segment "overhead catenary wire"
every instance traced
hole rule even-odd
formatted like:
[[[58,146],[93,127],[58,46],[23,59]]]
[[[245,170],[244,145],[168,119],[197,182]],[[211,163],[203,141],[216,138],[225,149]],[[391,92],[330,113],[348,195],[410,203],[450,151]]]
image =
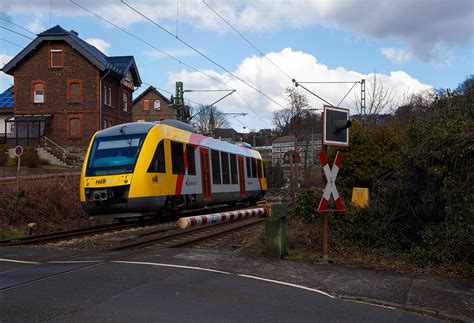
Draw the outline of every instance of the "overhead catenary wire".
[[[211,6],[204,0],[202,0],[203,3],[223,21],[253,48],[264,58],[269,62],[281,72],[289,79],[292,80],[292,77],[276,64],[265,55],[264,55],[262,51],[258,48],[247,38],[240,32],[229,22],[221,15]]]
[[[157,50],[162,53],[168,57],[185,66],[201,74],[206,77],[215,81],[224,86],[228,87],[228,84],[217,78],[204,72],[189,64],[188,64],[159,48],[147,41],[122,28],[110,21],[73,0],[69,0],[72,3],[103,21],[111,25],[133,38]],[[256,111],[256,110],[249,105],[251,111],[265,123],[267,123]],[[196,104],[201,105],[201,104],[188,99],[187,100]]]
[[[78,3],[73,0],[69,0],[74,4],[79,7],[105,22],[111,25],[125,33],[131,37],[157,50],[162,53],[168,57],[185,66],[201,74],[206,77],[215,81],[223,85],[228,86],[227,84],[216,78],[202,71],[191,65],[186,63],[163,50],[159,48],[147,41],[135,35],[123,28],[117,25],[92,11]]]
[[[0,40],[4,41],[5,42],[9,43],[16,46],[20,48],[24,48],[25,47],[15,43],[3,38],[0,38]]]
[[[34,40],[34,38],[30,37],[18,32],[6,27],[2,26],[0,26],[0,28],[4,29],[16,34],[29,39],[32,40]]]
[[[19,28],[31,34],[36,35],[35,33],[28,29],[7,19],[0,17],[0,20],[2,20]]]
[[[215,60],[211,58],[182,39],[178,36],[173,35],[172,33],[162,26],[144,14],[127,3],[123,0],[121,0],[122,3],[132,10],[156,26],[160,29],[176,39],[180,42],[194,51],[204,58],[220,68],[231,75],[238,80],[268,99],[274,103],[284,108],[286,107],[281,104],[263,92],[240,77],[236,75],[231,71],[215,61]],[[254,111],[262,120],[264,119]]]

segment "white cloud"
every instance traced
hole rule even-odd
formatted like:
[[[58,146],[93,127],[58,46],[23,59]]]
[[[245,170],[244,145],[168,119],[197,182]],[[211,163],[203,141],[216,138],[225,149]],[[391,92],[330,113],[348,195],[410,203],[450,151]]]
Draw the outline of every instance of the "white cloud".
[[[28,28],[27,29],[37,34],[47,29],[44,25],[42,21],[42,17],[36,15],[35,20],[34,20],[28,24]]]
[[[381,50],[382,54],[394,64],[398,65],[402,65],[405,64],[412,59],[412,53],[406,50],[398,48],[382,48]]]
[[[4,73],[0,71],[0,92],[2,92],[13,84],[13,77]],[[0,53],[0,68],[3,68],[4,65],[10,61],[13,57],[5,54],[4,53]]]
[[[106,54],[108,53],[108,49],[110,48],[110,44],[104,40],[97,38],[89,38],[84,40],[86,41],[86,42],[94,46],[103,53]]]
[[[173,89],[175,80],[183,81],[184,89],[236,89],[238,92],[218,103],[217,107],[226,112],[249,112],[248,116],[238,118],[250,128],[256,129],[273,127],[272,122],[272,112],[283,108],[263,96],[227,73],[221,73],[211,70],[201,71],[226,84],[219,83],[207,77],[201,73],[184,70],[168,75],[168,87]],[[331,69],[319,62],[310,54],[286,48],[280,52],[266,53],[266,57],[285,71],[291,71],[292,76],[298,81],[359,81],[363,79],[371,80],[374,75],[367,75],[354,71],[349,71],[342,67]],[[252,56],[244,59],[233,73],[253,86],[257,88],[276,101],[286,106],[285,87],[293,87],[293,83],[281,72],[265,59],[261,59],[259,56]],[[423,84],[403,71],[393,71],[389,75],[377,74],[377,80],[382,83],[385,88],[393,93],[395,104],[403,102],[410,94],[431,89],[431,85]],[[353,84],[304,84],[308,88],[334,105],[338,104]],[[222,92],[193,92],[186,93],[185,97],[203,104],[210,104],[224,95]],[[351,108],[355,113],[355,94],[360,92],[360,87],[356,86],[340,106]],[[322,108],[324,103],[312,95],[307,93],[312,108]],[[233,121],[234,128],[241,130],[243,125]],[[251,105],[256,114],[247,104]]]
[[[224,1],[208,0],[207,2],[228,21],[238,29],[244,32],[260,32],[288,28],[299,28],[317,25],[332,27],[376,39],[396,39],[406,44],[414,56],[425,61],[431,61],[436,57],[435,45],[444,44],[451,46],[468,46],[474,35],[472,24],[474,20],[474,7],[471,0],[442,1],[422,0],[406,0],[390,1],[368,0],[363,2],[356,0],[333,1],[321,0],[300,0],[284,1],[264,0],[256,1],[252,0]],[[212,30],[219,33],[232,31],[201,1],[180,1],[179,6],[179,23],[192,25],[197,28]],[[79,4],[89,9],[121,26],[128,26],[138,22],[144,22],[143,18],[117,0],[77,0]],[[155,21],[174,26],[177,2],[173,0],[125,0],[131,5]],[[30,0],[17,0],[0,2],[0,11],[9,14],[37,14],[42,11],[49,14],[50,6],[49,1],[36,1],[33,6]],[[55,1],[53,6],[54,14],[66,16],[89,15],[86,11],[68,1]]]

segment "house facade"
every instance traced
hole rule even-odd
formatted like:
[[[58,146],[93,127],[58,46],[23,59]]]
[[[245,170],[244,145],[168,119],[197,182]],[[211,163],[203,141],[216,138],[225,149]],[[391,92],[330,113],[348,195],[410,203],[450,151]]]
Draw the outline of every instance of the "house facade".
[[[134,88],[140,86],[141,82],[133,56],[108,57],[96,48],[83,40],[73,31],[67,31],[58,25],[43,32],[2,68],[4,72],[14,77],[14,116],[6,120],[7,128],[11,129],[11,133],[7,134],[7,145],[37,146],[43,139],[63,147],[86,147],[96,131],[118,124],[132,121],[132,95]]]
[[[137,122],[144,121],[160,121],[166,119],[177,119],[177,114],[176,110],[172,106],[172,102],[158,91],[155,87],[150,86],[138,96],[133,100],[133,121]]]

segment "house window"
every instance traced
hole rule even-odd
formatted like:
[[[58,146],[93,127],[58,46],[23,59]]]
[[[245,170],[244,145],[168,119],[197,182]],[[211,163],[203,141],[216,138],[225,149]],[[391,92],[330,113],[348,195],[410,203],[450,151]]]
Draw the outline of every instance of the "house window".
[[[50,67],[53,68],[60,68],[64,67],[64,53],[62,49],[50,49]]]
[[[154,110],[160,110],[160,101],[158,100],[154,100]]]
[[[71,103],[81,103],[82,101],[82,81],[77,80],[71,80],[73,81],[68,81],[68,101]]]
[[[150,101],[146,99],[144,100],[143,101],[143,109],[144,111],[148,111],[150,108]]]
[[[123,93],[123,111],[129,112],[128,111],[128,97],[127,93]]]
[[[111,87],[107,87],[107,105],[112,106],[113,106],[112,103],[112,89]]]
[[[103,104],[107,104],[107,87],[105,84],[103,87],[103,94],[102,92],[103,98]]]
[[[72,138],[81,138],[82,134],[81,133],[81,119],[78,117],[70,117],[69,122],[69,137]]]
[[[108,123],[107,119],[104,119],[103,122],[103,129],[106,129],[108,127]]]
[[[36,104],[41,104],[45,103],[45,83],[34,83],[33,86],[33,102]]]

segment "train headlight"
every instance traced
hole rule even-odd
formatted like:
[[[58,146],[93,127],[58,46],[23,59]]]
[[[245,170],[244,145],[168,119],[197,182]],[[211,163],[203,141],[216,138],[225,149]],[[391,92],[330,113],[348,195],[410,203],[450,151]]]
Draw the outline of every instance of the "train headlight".
[[[85,189],[85,194],[88,198],[91,194],[91,190],[89,189]]]

